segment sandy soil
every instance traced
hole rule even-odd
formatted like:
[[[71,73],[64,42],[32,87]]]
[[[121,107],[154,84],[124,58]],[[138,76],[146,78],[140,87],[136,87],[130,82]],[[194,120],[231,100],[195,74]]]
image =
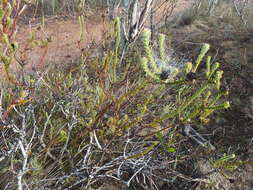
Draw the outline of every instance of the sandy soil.
[[[46,63],[52,64],[57,63],[67,63],[81,55],[81,50],[84,50],[86,48],[94,48],[101,42],[104,33],[109,29],[103,20],[101,11],[85,20],[85,25],[84,30],[85,32],[83,41],[80,41],[80,26],[78,20],[73,18],[63,19],[51,19],[46,20],[45,28],[42,28],[40,24],[38,24],[32,27],[26,26],[21,26],[20,30],[17,35],[17,41],[20,46],[20,50],[17,56],[19,60],[25,60],[27,64],[24,66],[28,69],[31,69],[31,67],[41,68]],[[36,39],[41,40],[49,40],[48,47],[43,47],[27,48],[27,41],[32,31],[34,31],[36,35]]]
[[[14,71],[20,70],[20,65],[16,62],[23,62],[25,70],[30,70],[34,68],[38,69],[43,68],[45,64],[67,63],[79,57],[82,50],[87,50],[88,48],[95,49],[100,46],[105,33],[108,32],[109,21],[106,17],[106,9],[98,9],[85,18],[85,25],[84,32],[85,30],[84,40],[80,43],[80,26],[77,18],[69,17],[64,18],[54,17],[45,18],[45,26],[43,29],[39,21],[34,21],[38,24],[27,25],[29,24],[22,24],[17,34],[16,39],[19,44],[19,50],[17,54],[17,61],[11,66]],[[157,9],[154,17],[155,22],[164,23],[164,19],[165,15],[175,16],[191,5],[192,0],[182,0],[173,8],[173,12],[171,14],[172,7],[168,4],[166,4]],[[27,42],[32,31],[35,32],[36,39],[41,40],[49,39],[49,43],[47,47],[29,47]]]

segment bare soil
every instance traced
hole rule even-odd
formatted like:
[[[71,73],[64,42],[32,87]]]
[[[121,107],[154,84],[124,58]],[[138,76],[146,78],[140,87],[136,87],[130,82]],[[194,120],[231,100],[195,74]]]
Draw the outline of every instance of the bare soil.
[[[79,57],[83,51],[87,51],[89,49],[97,49],[101,48],[102,39],[105,37],[109,29],[110,22],[107,14],[107,10],[101,8],[91,12],[87,12],[85,19],[84,33],[84,40],[80,42],[80,26],[77,18],[68,16],[50,16],[45,18],[45,26],[42,28],[41,19],[37,18],[30,19],[30,26],[28,23],[27,19],[33,15],[32,11],[27,11],[26,15],[27,17],[21,22],[19,30],[16,37],[16,40],[19,44],[19,50],[17,54],[17,61],[12,66],[15,72],[21,68],[18,62],[20,62],[25,65],[24,70],[30,70],[33,68],[39,69],[43,68],[45,64],[67,63]],[[170,7],[165,4],[155,11],[154,21],[157,23],[163,23],[166,15],[170,16],[169,18],[179,15],[181,11],[191,6],[192,0],[183,0],[178,3],[176,7]],[[49,40],[48,46],[44,47],[32,47],[28,46],[28,40],[31,36],[31,32],[35,32],[35,40]]]
[[[32,25],[30,28],[29,25],[21,26],[19,31],[17,35],[17,41],[20,46],[19,59],[26,61],[25,69],[31,69],[31,67],[39,68],[43,67],[44,64],[67,63],[77,58],[81,55],[81,51],[83,51],[88,48],[96,48],[101,42],[105,34],[108,30],[108,25],[103,18],[103,10],[99,10],[96,14],[86,18],[85,20],[84,37],[83,41],[80,38],[81,31],[80,30],[80,26],[77,18],[50,18],[46,19],[44,29],[40,23]],[[29,38],[32,31],[35,31],[37,41],[38,40],[48,40],[49,42],[46,47],[40,47],[36,46],[28,50],[25,50]]]

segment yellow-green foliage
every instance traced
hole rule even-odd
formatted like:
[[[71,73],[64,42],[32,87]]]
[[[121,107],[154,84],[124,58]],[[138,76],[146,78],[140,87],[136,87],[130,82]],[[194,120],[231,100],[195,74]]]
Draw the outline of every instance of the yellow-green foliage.
[[[196,88],[188,92],[183,99],[178,100],[180,104],[175,108],[171,110],[167,113],[163,113],[161,117],[154,119],[153,124],[167,119],[171,119],[176,117],[180,115],[180,119],[185,122],[191,122],[191,120],[195,118],[199,118],[202,122],[206,122],[209,120],[207,118],[213,111],[221,109],[227,109],[229,106],[229,102],[225,102],[220,104],[216,104],[222,96],[228,93],[220,90],[221,82],[223,71],[219,70],[220,64],[215,62],[212,66],[211,63],[211,57],[207,56],[205,76],[205,80]],[[145,54],[143,58],[141,58],[141,63],[142,67],[146,74],[156,81],[160,83],[167,83],[168,85],[179,84],[184,84],[184,89],[186,85],[187,86],[191,87],[195,85],[193,83],[189,83],[188,78],[190,75],[194,75],[206,54],[210,48],[210,44],[203,44],[200,52],[194,65],[190,62],[186,62],[182,70],[176,69],[175,73],[172,72],[169,79],[163,80],[159,79],[163,69],[158,68],[157,62],[155,59],[152,48],[150,46],[150,30],[143,30],[142,41]],[[166,61],[165,56],[166,58],[164,45],[165,37],[164,35],[159,35],[159,52],[161,60]],[[173,65],[168,65],[168,68],[173,68]],[[177,76],[178,73],[183,73],[179,76]],[[178,92],[180,92],[180,87],[178,87]],[[218,92],[215,92],[215,87]]]
[[[202,47],[200,54],[199,54],[195,64],[195,66],[192,70],[193,74],[194,73],[198,70],[197,69],[199,66],[204,57],[210,48],[210,45],[208,44],[204,44]]]
[[[145,72],[154,79],[159,80],[160,80],[159,74],[158,76],[155,72],[153,72],[149,69],[148,60],[144,57],[142,58],[141,59],[141,64]]]
[[[84,17],[85,16],[81,15],[78,17],[80,28],[80,42],[83,42],[84,40],[84,27],[85,29],[84,21]]]
[[[225,172],[232,172],[236,170],[239,167],[243,165],[249,163],[247,162],[236,159],[236,155],[234,154],[229,155],[225,154],[224,154],[222,158],[215,160],[211,162],[213,167],[219,172],[226,178],[228,179],[232,178]]]
[[[163,72],[162,67],[159,67],[156,59],[153,54],[153,51],[150,45],[150,41],[151,31],[147,29],[145,29],[142,34],[142,41],[146,58],[147,58],[147,61],[145,61],[145,59],[141,59],[141,62],[144,69],[148,75],[154,79],[164,83],[179,82],[173,79],[178,75],[179,69],[171,65],[167,65],[167,69],[170,70],[170,73],[167,80],[161,80],[160,77],[161,73]],[[167,61],[166,58],[164,45],[165,37],[164,35],[160,34],[159,37],[159,48],[160,60],[158,60],[163,62],[162,64]]]
[[[11,38],[15,36],[13,36],[9,35],[12,29],[15,29],[13,23],[13,18],[11,18],[11,16],[13,9],[16,5],[16,3],[11,3],[7,1],[1,1],[0,4],[0,61],[4,63],[4,67],[7,74],[8,78],[11,78],[9,72],[9,67],[12,62],[13,62],[14,58],[14,54],[16,50],[17,46],[17,43]]]
[[[165,45],[165,35],[163,34],[159,34],[159,52],[161,60],[165,62],[166,60],[165,51],[165,47],[164,49]]]
[[[150,47],[150,43],[151,31],[146,29],[146,30],[143,31],[142,40],[145,53],[145,54],[147,58],[148,62],[143,61],[143,66],[148,69],[150,68],[148,67],[152,68],[150,70],[150,72],[152,72],[156,74],[160,73],[161,71],[158,67],[156,63],[155,58],[153,56],[152,48]],[[148,63],[149,63],[148,65],[144,65]],[[151,76],[152,78],[152,75]]]
[[[0,1],[0,60],[4,65],[4,69],[6,73],[7,79],[13,83],[18,84],[18,82],[10,72],[10,65],[16,60],[15,55],[19,48],[18,44],[16,41],[15,37],[17,28],[17,24],[18,20],[25,9],[27,5],[26,4],[31,2],[26,1],[22,0],[8,1],[4,0]],[[45,41],[41,40],[41,41],[35,39],[34,35],[34,33],[29,41],[31,46],[46,46],[48,42],[49,41]]]
[[[229,107],[229,102],[219,103],[220,99],[228,93],[221,90],[222,71],[218,70],[220,64],[211,64],[209,56],[206,74],[203,80],[193,82],[187,78],[200,65],[205,55],[200,55],[196,64],[186,63],[182,71],[171,66],[174,72],[171,78],[164,81],[160,79],[161,69],[157,66],[155,57],[149,42],[150,33],[145,30],[142,40],[144,46],[141,51],[146,53],[141,59],[142,67],[135,64],[140,60],[138,56],[129,56],[127,60],[123,60],[124,64],[120,64],[120,19],[115,20],[115,42],[114,47],[104,52],[102,57],[85,57],[69,69],[65,69],[54,67],[48,72],[38,78],[26,77],[26,83],[32,91],[32,100],[28,92],[23,92],[21,86],[17,104],[5,105],[11,111],[6,114],[6,119],[11,119],[13,123],[19,126],[24,116],[19,113],[25,113],[26,124],[22,123],[28,130],[35,128],[37,141],[29,152],[30,166],[36,167],[38,172],[33,171],[28,175],[24,175],[25,182],[35,189],[36,183],[45,179],[56,178],[61,175],[69,175],[80,163],[89,166],[101,166],[107,159],[111,160],[125,152],[125,141],[130,133],[134,130],[133,139],[143,137],[142,150],[126,155],[125,160],[142,158],[152,153],[153,149],[157,148],[162,138],[160,131],[167,127],[164,121],[169,121],[169,125],[175,126],[180,122],[190,123],[207,121],[208,117],[213,111]],[[161,60],[166,61],[165,45],[165,36],[161,35],[159,40]],[[72,176],[60,181],[62,186],[68,187],[81,179]],[[162,142],[167,152],[175,152],[173,145],[174,136],[167,142]],[[145,134],[146,139],[138,132],[144,129],[152,129],[152,132]],[[4,97],[8,103],[15,99],[8,94]],[[158,139],[152,140],[159,131]],[[11,165],[7,169],[18,167],[14,163],[15,167]],[[145,72],[149,78],[143,75],[142,68]],[[8,41],[3,39],[8,49]],[[86,154],[89,158],[84,161]]]

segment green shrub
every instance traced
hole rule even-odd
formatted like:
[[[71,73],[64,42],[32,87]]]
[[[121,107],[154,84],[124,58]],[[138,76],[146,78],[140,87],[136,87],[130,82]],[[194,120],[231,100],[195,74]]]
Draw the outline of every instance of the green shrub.
[[[163,41],[164,36],[161,34],[159,38],[160,44],[159,50],[160,54],[160,59],[155,58],[152,50],[149,44],[150,32],[146,30],[143,33],[143,45],[145,53],[145,57],[141,59],[143,68],[148,75],[155,80],[160,83],[164,83],[170,85],[176,84],[180,84],[180,86],[177,86],[176,92],[180,94],[180,99],[174,109],[171,110],[167,113],[161,113],[161,118],[154,120],[159,122],[167,119],[171,119],[175,117],[180,116],[180,121],[190,121],[199,118],[203,122],[207,121],[207,117],[215,110],[229,107],[229,102],[227,102],[217,105],[216,104],[220,97],[228,93],[220,88],[223,71],[218,71],[219,63],[215,63],[211,65],[211,56],[207,57],[205,75],[200,78],[196,78],[196,72],[199,66],[205,55],[209,49],[209,44],[204,44],[198,57],[196,61],[195,65],[189,62],[185,63],[183,67],[174,63],[174,66],[172,63],[176,61],[170,57],[165,57],[165,50]],[[196,87],[194,83],[188,81],[195,78],[198,81],[200,81]],[[181,95],[181,91],[184,91],[183,96]]]
[[[95,57],[83,56],[80,62],[68,69],[55,68],[36,77],[27,75],[23,78],[23,85],[19,85],[20,82],[12,83],[6,87],[2,87],[2,113],[3,133],[8,137],[3,140],[7,150],[1,148],[1,162],[2,161],[0,173],[6,176],[13,174],[8,180],[0,183],[3,188],[23,190],[27,186],[31,189],[67,189],[76,188],[80,186],[84,188],[95,186],[98,180],[108,178],[118,179],[128,185],[132,184],[134,179],[140,174],[149,179],[155,178],[153,169],[164,170],[162,162],[176,159],[183,157],[183,153],[176,153],[177,149],[176,142],[180,138],[176,129],[178,124],[206,123],[211,112],[229,107],[229,102],[219,103],[220,98],[227,93],[220,88],[222,75],[218,63],[211,64],[211,58],[207,56],[206,69],[201,78],[196,77],[199,70],[199,66],[209,48],[209,44],[204,44],[195,64],[189,63],[182,65],[172,64],[171,60],[177,60],[166,56],[164,44],[165,36],[160,35],[159,41],[160,47],[159,51],[162,67],[159,65],[149,42],[149,31],[144,31],[141,41],[143,48],[136,52],[139,56],[125,56],[121,65],[120,53],[121,36],[119,18],[115,23],[116,27],[114,47],[104,52],[102,57]],[[1,40],[9,50],[10,54],[6,55],[6,60],[13,59],[12,47],[7,40]],[[134,55],[134,51],[129,50],[129,54]],[[160,77],[165,72],[167,77]]]

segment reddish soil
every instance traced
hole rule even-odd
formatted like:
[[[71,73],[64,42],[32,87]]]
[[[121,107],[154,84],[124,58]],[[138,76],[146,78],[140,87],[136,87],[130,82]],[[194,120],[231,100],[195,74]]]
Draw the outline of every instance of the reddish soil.
[[[103,34],[107,31],[108,25],[103,21],[102,16],[102,11],[95,15],[85,19],[84,37],[84,41],[80,41],[80,26],[78,20],[79,19],[69,18],[66,20],[60,19],[62,20],[57,19],[47,20],[44,28],[42,28],[40,24],[38,24],[32,27],[27,26],[21,27],[17,35],[17,41],[20,46],[20,50],[17,56],[19,60],[25,60],[27,64],[25,66],[26,69],[30,69],[32,67],[41,68],[44,64],[49,63],[67,63],[76,58],[80,56],[82,50],[88,47],[91,48],[96,46],[103,39]],[[32,31],[34,31],[36,35],[36,39],[40,40],[44,40],[49,39],[48,46],[44,47],[35,47],[28,49],[26,48],[27,42]]]
[[[104,35],[108,30],[109,25],[108,19],[104,18],[106,10],[98,9],[89,16],[85,17],[85,25],[84,32],[85,30],[84,40],[80,43],[80,26],[77,18],[70,17],[64,18],[57,18],[50,17],[45,20],[45,26],[43,29],[39,21],[35,22],[38,24],[31,24],[31,26],[27,24],[22,24],[17,34],[16,39],[19,44],[19,50],[16,56],[17,60],[14,64],[11,65],[13,70],[16,71],[20,69],[20,64],[17,64],[18,60],[20,62],[25,64],[24,68],[29,71],[33,68],[40,69],[46,64],[64,63],[68,63],[77,58],[81,55],[81,50],[85,50],[89,48],[93,49],[97,48],[104,37]],[[169,5],[164,5],[157,10],[154,17],[156,22],[162,23],[165,15],[170,15],[170,17],[177,15],[181,11],[188,7],[192,1],[190,0],[183,0],[173,8],[172,16],[171,14],[172,6],[168,4]],[[29,38],[32,31],[35,32],[36,37],[34,38],[37,40],[44,40],[49,39],[48,47],[35,47],[27,46],[27,42]]]

